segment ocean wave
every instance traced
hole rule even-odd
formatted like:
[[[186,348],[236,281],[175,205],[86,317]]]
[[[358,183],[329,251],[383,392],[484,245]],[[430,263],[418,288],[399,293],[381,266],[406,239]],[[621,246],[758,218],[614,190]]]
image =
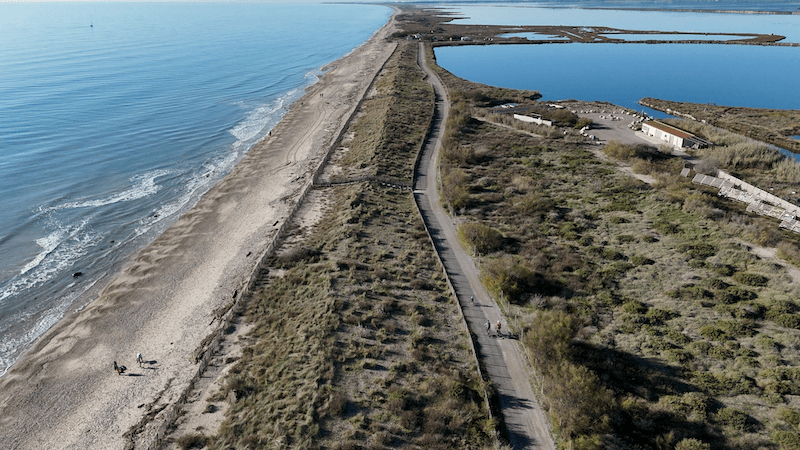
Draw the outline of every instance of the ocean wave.
[[[238,159],[238,153],[228,153],[220,156],[205,164],[198,170],[186,175],[179,185],[183,187],[180,194],[173,201],[162,204],[151,214],[139,220],[137,228],[133,231],[133,237],[137,238],[147,233],[160,223],[171,223],[170,218],[186,209],[191,203],[204,193],[225,174],[230,172]]]
[[[136,200],[155,194],[162,188],[154,182],[158,178],[172,173],[175,171],[163,169],[158,169],[142,174],[135,175],[130,179],[132,186],[123,192],[115,193],[105,198],[92,200],[85,200],[66,203],[50,208],[54,210],[69,209],[91,207],[100,207],[120,202]]]
[[[5,323],[23,323],[34,319],[34,325],[20,335],[13,335],[4,331],[3,336],[0,340],[0,376],[4,375],[9,368],[29,345],[42,335],[62,318],[72,302],[89,289],[95,285],[96,280],[80,289],[73,291],[59,299],[57,303],[42,310],[33,312],[19,312],[12,317]]]
[[[68,227],[55,224],[56,229],[46,236],[35,241],[42,249],[31,261],[22,268],[19,274],[0,287],[0,301],[48,281],[74,264],[75,260],[85,255],[90,247],[100,241],[101,236],[88,226],[92,218],[85,218],[78,225]]]

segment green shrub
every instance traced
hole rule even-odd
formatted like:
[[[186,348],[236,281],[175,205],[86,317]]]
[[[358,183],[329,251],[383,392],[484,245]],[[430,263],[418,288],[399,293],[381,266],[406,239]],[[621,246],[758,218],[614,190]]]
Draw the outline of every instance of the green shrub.
[[[671,348],[664,351],[664,356],[668,361],[679,364],[683,364],[689,361],[693,358],[691,354],[683,350],[679,349]]]
[[[610,260],[620,260],[625,259],[625,255],[622,253],[616,250],[609,248],[604,248],[601,254],[605,259]]]
[[[740,272],[733,275],[733,279],[742,284],[750,286],[765,286],[769,280],[768,278],[762,275],[752,273],[744,272]]]
[[[565,239],[572,240],[578,240],[580,237],[579,232],[580,234],[581,229],[578,225],[572,222],[566,222],[560,226],[557,234]]]
[[[615,237],[619,244],[622,244],[636,242],[637,240],[636,236],[630,235],[619,235]]]
[[[690,343],[691,339],[687,336],[679,331],[671,328],[670,328],[665,331],[666,336],[673,340],[677,344],[682,345]]]
[[[682,292],[682,297],[686,297],[694,299],[708,299],[713,298],[714,294],[701,286],[695,285],[687,285],[681,288]]]
[[[727,283],[717,278],[710,278],[705,281],[705,283],[709,288],[719,290],[725,290],[731,286]]]
[[[785,422],[793,427],[797,427],[800,423],[800,411],[791,408],[781,407],[778,411],[778,417]]]
[[[613,396],[612,392],[604,388],[596,375],[584,366],[577,365],[563,361],[550,371],[550,375],[544,387],[545,396],[548,400],[549,410],[554,424],[563,435],[570,438],[608,432],[610,420],[609,416],[613,402]]]
[[[692,438],[685,438],[678,442],[675,447],[675,450],[710,450],[710,445],[699,440]]]
[[[800,267],[800,245],[790,242],[784,241],[779,243],[777,247],[777,257],[783,259],[792,264],[796,266]]]
[[[740,432],[745,431],[748,424],[748,416],[744,413],[735,409],[724,407],[717,411],[715,418],[716,422]]]
[[[442,181],[442,195],[447,203],[454,209],[459,209],[463,207],[467,207],[470,203],[471,199],[466,184],[469,178],[467,174],[462,169],[451,169],[444,174]]]
[[[692,380],[701,389],[714,396],[721,395],[731,396],[754,393],[757,389],[755,381],[738,372],[734,372],[729,375],[719,373],[703,372],[696,372]]]
[[[689,267],[696,269],[701,269],[706,268],[706,263],[704,260],[696,259],[690,259],[688,262]]]
[[[655,264],[655,261],[651,259],[644,256],[639,255],[635,255],[630,258],[631,263],[635,266],[640,266],[651,265]]]
[[[652,308],[646,312],[646,317],[652,325],[659,325],[666,321],[678,316],[678,314],[672,311],[667,310],[659,308]]]
[[[731,286],[726,289],[726,294],[731,298],[736,300],[734,302],[751,300],[756,298],[757,294],[753,292],[743,288],[739,286]]]
[[[800,432],[796,431],[777,431],[772,434],[772,439],[775,443],[779,445],[781,450],[795,450],[800,449]]]
[[[734,274],[735,272],[734,268],[729,265],[724,264],[720,265],[716,265],[713,270],[719,275],[722,276],[730,276]]]
[[[550,197],[542,193],[536,192],[530,192],[513,199],[513,208],[523,215],[540,218],[547,213],[556,209],[556,204]]]
[[[730,359],[734,358],[734,352],[731,350],[721,346],[711,346],[708,351],[708,356],[718,360],[724,361]]]
[[[800,316],[792,313],[785,313],[779,310],[771,309],[765,313],[765,318],[783,327],[787,328],[800,329]]]
[[[646,305],[639,301],[635,300],[630,300],[625,303],[622,306],[623,311],[629,314],[644,314],[649,309]]]
[[[487,254],[501,249],[503,244],[503,237],[500,232],[488,226],[478,223],[473,222],[461,225],[458,229],[458,236],[467,246],[467,248],[473,249],[479,254]]]
[[[691,259],[704,259],[712,256],[716,254],[716,249],[713,245],[704,243],[698,243],[694,244],[684,244],[680,246],[678,250],[683,253],[687,253]]]
[[[197,433],[189,433],[191,434],[186,434],[180,437],[176,440],[176,444],[183,450],[191,449],[196,448],[201,448],[205,447],[208,443],[208,438],[204,435]]]

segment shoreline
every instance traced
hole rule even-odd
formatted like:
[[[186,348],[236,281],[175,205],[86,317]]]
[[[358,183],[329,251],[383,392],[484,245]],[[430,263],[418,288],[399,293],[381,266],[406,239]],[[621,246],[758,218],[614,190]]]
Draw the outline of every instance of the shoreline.
[[[203,340],[218,328],[217,312],[237,298],[275,236],[311,180],[311,176],[349,120],[370,84],[394,47],[383,42],[394,31],[396,10],[385,24],[364,43],[340,59],[324,66],[327,70],[288,111],[266,138],[254,145],[233,171],[205,194],[196,205],[147,246],[135,253],[105,285],[100,296],[79,311],[68,313],[33,344],[0,379],[0,439],[12,448],[123,448],[128,441],[123,435],[147,416],[146,422],[159,421],[158,414],[179,401],[198,369],[192,357],[203,344]],[[129,368],[121,377],[112,368],[113,360]],[[140,368],[135,362],[135,355],[140,352],[147,363]],[[131,441],[145,436],[148,428],[143,426]]]

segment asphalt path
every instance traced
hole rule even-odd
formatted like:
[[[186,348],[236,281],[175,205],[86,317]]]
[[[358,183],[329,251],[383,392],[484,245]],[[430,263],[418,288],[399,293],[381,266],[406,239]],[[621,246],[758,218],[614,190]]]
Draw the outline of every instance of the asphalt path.
[[[494,300],[490,298],[479,280],[479,272],[473,261],[460,246],[453,223],[441,207],[437,185],[437,165],[439,148],[449,110],[449,103],[446,91],[440,80],[428,67],[424,58],[425,48],[420,43],[418,63],[426,75],[426,80],[434,86],[436,104],[431,132],[425,143],[417,171],[414,189],[414,196],[438,253],[453,286],[469,327],[475,338],[477,355],[485,375],[490,379],[498,393],[500,407],[511,446],[515,449],[542,449],[555,450],[545,416],[534,396],[530,382],[530,378],[517,337],[509,333],[508,324]],[[499,334],[495,328],[499,320],[502,326]],[[486,322],[491,323],[491,331],[487,333]]]

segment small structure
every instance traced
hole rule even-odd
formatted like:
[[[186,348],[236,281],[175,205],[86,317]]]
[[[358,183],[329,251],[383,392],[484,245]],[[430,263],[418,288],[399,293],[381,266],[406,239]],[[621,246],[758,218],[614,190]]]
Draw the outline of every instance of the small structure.
[[[513,116],[516,119],[524,122],[533,123],[540,125],[552,126],[553,122],[549,120],[542,119],[542,116],[538,114],[534,114],[524,115],[515,113]]]
[[[685,131],[658,121],[648,121],[642,123],[642,130],[645,134],[656,138],[664,142],[679,148],[702,148],[706,147],[711,143],[705,140]]]

